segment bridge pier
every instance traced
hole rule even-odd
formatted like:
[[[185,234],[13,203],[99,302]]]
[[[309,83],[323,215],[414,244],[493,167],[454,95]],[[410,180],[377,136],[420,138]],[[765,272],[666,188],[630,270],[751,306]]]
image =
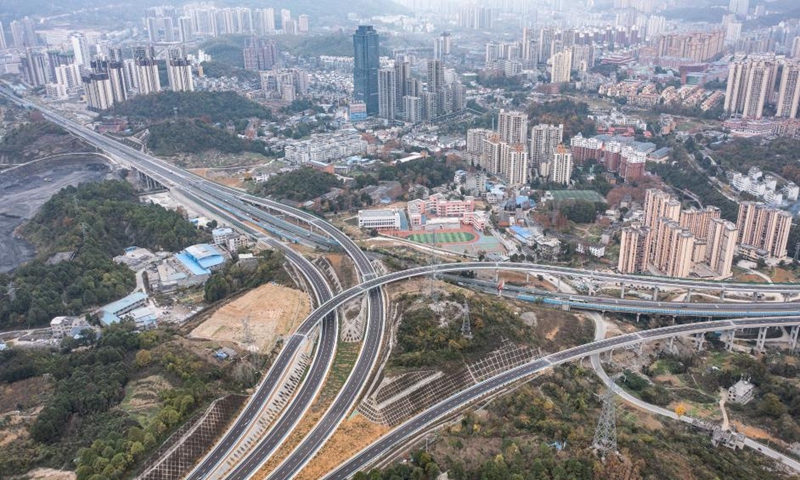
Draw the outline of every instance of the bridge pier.
[[[658,286],[654,286],[653,291],[652,300],[654,301],[658,301],[658,297],[659,291]]]
[[[705,342],[705,338],[703,333],[699,333],[694,335],[694,339],[697,349],[698,352],[703,351],[703,347]]]
[[[720,293],[719,297],[720,301],[724,301],[725,300],[725,296],[726,294],[725,290],[721,290]]]
[[[691,302],[691,297],[693,292],[692,288],[689,288],[687,292],[687,293],[686,297],[685,302]]]
[[[636,318],[636,322],[639,323],[640,321],[640,319],[641,313],[638,313],[637,311]]]
[[[639,342],[638,346],[637,355],[640,356],[642,355],[643,351],[643,349],[644,341],[640,342]]]
[[[756,302],[758,301],[759,292],[755,291],[753,293],[753,301]]]
[[[765,346],[767,334],[767,327],[760,327],[758,337],[756,345],[756,353],[762,354],[765,353]]]
[[[674,344],[675,337],[673,336],[674,337],[670,337],[668,345],[668,351],[673,354],[676,353],[676,352]]]
[[[800,326],[792,326],[790,333],[790,352],[793,353],[796,351],[798,342],[798,334],[800,334]]]
[[[620,299],[624,299],[625,293],[625,285],[623,281],[621,284],[621,288]]]
[[[735,338],[735,330],[731,330],[727,332],[726,337],[726,343],[727,341],[726,349],[727,351],[732,352]]]

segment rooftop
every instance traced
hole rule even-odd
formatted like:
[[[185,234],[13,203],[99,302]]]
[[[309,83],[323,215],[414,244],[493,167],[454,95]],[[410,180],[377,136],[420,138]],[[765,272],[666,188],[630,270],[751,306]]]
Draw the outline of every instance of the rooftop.
[[[135,292],[121,299],[106,305],[100,309],[105,312],[115,313],[122,311],[143,300],[147,300],[147,294],[140,292]]]
[[[359,216],[363,218],[376,218],[388,216],[393,216],[399,213],[397,209],[379,209],[377,210],[359,210]]]
[[[189,270],[191,274],[196,275],[205,275],[211,273],[208,269],[202,266],[191,256],[186,253],[179,253],[174,256],[180,261],[180,263],[184,266]]]

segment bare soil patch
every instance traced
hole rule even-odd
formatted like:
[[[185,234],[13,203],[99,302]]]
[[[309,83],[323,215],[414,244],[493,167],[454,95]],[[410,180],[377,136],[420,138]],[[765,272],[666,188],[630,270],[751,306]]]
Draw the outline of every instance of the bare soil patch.
[[[220,308],[190,333],[189,337],[219,341],[233,342],[243,347],[247,346],[244,323],[248,322],[251,344],[263,352],[271,351],[278,339],[292,332],[310,312],[309,298],[304,292],[275,284],[265,284],[233,300]]]

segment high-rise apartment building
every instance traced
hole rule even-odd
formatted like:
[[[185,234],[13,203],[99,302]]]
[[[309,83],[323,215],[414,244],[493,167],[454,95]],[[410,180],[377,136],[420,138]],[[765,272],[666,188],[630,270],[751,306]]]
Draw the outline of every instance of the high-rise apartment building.
[[[650,229],[647,227],[637,225],[621,228],[621,240],[619,257],[618,262],[618,271],[625,274],[646,272],[650,259],[650,250],[651,246]]]
[[[515,186],[527,184],[528,178],[528,154],[527,149],[524,144],[515,144],[501,143],[499,166],[499,174],[505,178],[510,186]]]
[[[427,86],[428,92],[438,92],[445,86],[444,75],[444,66],[442,60],[430,59],[427,63]]]
[[[191,62],[184,57],[182,58],[175,58],[167,61],[167,70],[170,89],[175,92],[182,91],[194,91],[194,87],[192,75]]]
[[[776,115],[777,117],[790,118],[796,118],[798,111],[798,105],[800,105],[800,58],[792,61],[788,61],[784,63],[780,83]]]
[[[518,144],[527,145],[528,131],[528,117],[526,113],[521,111],[509,111],[501,109],[498,118],[498,131],[501,141],[511,144]]]
[[[124,76],[124,66],[123,62],[114,60],[95,60],[90,63],[92,73],[101,74],[105,76],[96,77],[102,82],[108,80],[111,93],[111,105],[121,103],[127,100],[128,94]],[[106,86],[100,86],[99,89],[104,89]],[[98,93],[101,98],[104,94]]]
[[[396,72],[394,68],[390,67],[380,69],[378,73],[379,109],[378,116],[387,119],[392,120],[396,117],[397,111],[396,107],[397,89]]]
[[[449,32],[443,32],[442,34],[434,39],[434,60],[445,60],[445,58],[451,54],[452,44],[452,38]]]
[[[708,230],[712,220],[720,218],[720,212],[719,208],[713,206],[709,206],[703,209],[692,208],[680,211],[679,218],[679,223],[681,227],[690,231],[699,240],[705,240],[708,236]]]
[[[270,39],[253,37],[248,39],[245,47],[243,50],[244,64],[244,68],[248,70],[265,71],[273,69],[277,62],[278,58],[277,45]]]
[[[788,212],[761,203],[749,202],[740,202],[737,221],[738,241],[742,252],[747,253],[752,251],[756,254],[776,258],[782,258],[786,256],[789,233],[791,227],[792,215]]]
[[[151,46],[146,48],[138,48],[134,49],[134,56],[139,94],[145,95],[158,92],[161,90],[158,68],[158,61],[155,59],[154,50]]]
[[[356,101],[366,104],[368,115],[377,115],[379,110],[378,89],[379,52],[379,35],[372,26],[359,26],[353,37],[354,51],[354,97]]]
[[[179,41],[182,43],[186,43],[192,41],[194,38],[194,30],[193,30],[191,17],[186,16],[178,18],[178,29]]]
[[[298,15],[297,23],[298,33],[301,34],[305,34],[309,32],[309,16],[305,14]]]
[[[266,35],[274,34],[276,30],[275,21],[275,14],[273,8],[266,8],[262,9],[255,9],[253,12],[253,19],[254,33],[261,36]]]
[[[749,8],[749,0],[730,0],[728,10],[732,13],[742,18],[746,18]]]
[[[734,115],[738,114],[745,118],[761,119],[764,106],[770,99],[774,89],[778,68],[778,64],[773,57],[754,57],[732,62],[729,66],[728,82],[724,104],[724,109],[726,113]]]
[[[417,96],[406,95],[403,98],[405,120],[414,124],[423,120],[422,99]]]
[[[553,54],[550,59],[551,71],[551,83],[568,83],[571,77],[572,63],[572,49],[567,49]]]
[[[0,50],[6,50],[7,46],[4,29],[1,21],[0,24]]]
[[[791,57],[795,59],[800,59],[800,36],[797,36],[793,39],[791,53]]]
[[[414,96],[418,96],[413,92],[409,93],[409,83],[411,80],[411,70],[410,63],[404,59],[400,58],[396,58],[394,63],[396,86],[396,98],[395,102],[398,114],[405,112],[404,107],[403,97],[407,95]]]
[[[645,194],[644,209],[644,225],[652,230],[655,230],[660,219],[665,218],[672,221],[678,222],[680,218],[680,213],[681,207],[680,202],[674,199],[667,193],[657,189],[648,189]]]
[[[108,73],[98,72],[92,72],[83,76],[84,88],[86,95],[88,109],[94,111],[101,111],[106,110],[114,105],[113,92],[111,82]]]
[[[554,183],[565,184],[569,183],[573,169],[572,154],[568,147],[567,147],[562,144],[558,144],[553,150],[552,158],[548,167],[550,181]]]
[[[555,147],[561,143],[563,138],[563,125],[557,125],[540,124],[531,128],[530,137],[530,163],[532,169],[537,169],[540,176],[547,176],[547,172],[543,173],[540,168],[542,164],[548,162],[551,158],[552,153]]]
[[[731,274],[732,262],[736,251],[737,237],[737,232],[736,225],[729,221],[718,218],[712,218],[709,223],[707,242],[706,264],[720,277],[729,277]]]
[[[25,55],[20,60],[23,77],[28,84],[35,86],[42,86],[46,84],[48,80],[47,73],[47,61],[44,53],[39,52],[28,49]]]
[[[687,277],[690,273],[693,265],[692,261],[695,244],[695,237],[687,230],[681,228],[678,222],[662,218],[658,224],[653,245],[652,264],[666,276],[677,277]]]

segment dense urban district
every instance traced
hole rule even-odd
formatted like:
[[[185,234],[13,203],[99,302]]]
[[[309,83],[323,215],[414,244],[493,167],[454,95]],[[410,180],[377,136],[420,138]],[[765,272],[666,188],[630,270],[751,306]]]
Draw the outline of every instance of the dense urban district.
[[[800,479],[800,6],[795,0],[337,0],[66,2],[4,0],[0,12],[0,478],[40,480],[288,480],[531,480]]]

